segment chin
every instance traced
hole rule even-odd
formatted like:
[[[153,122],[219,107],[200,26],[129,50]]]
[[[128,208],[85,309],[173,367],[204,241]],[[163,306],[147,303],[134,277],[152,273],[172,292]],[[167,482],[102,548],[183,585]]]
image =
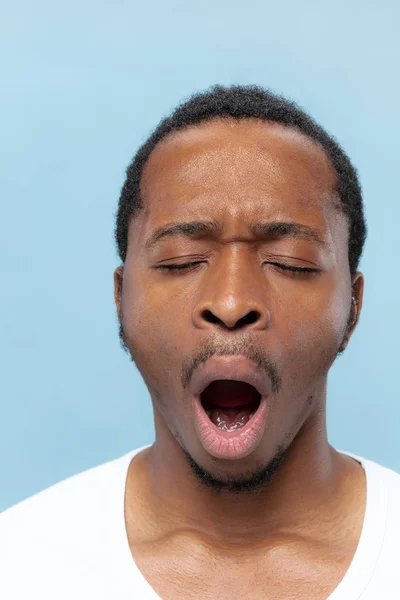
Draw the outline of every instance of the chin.
[[[250,455],[243,459],[234,461],[217,459],[210,455],[202,460],[197,460],[185,449],[183,449],[187,463],[188,463],[192,473],[200,484],[207,488],[216,492],[244,493],[262,489],[266,487],[270,483],[286,456],[288,450],[283,447],[278,447],[275,451],[271,453],[271,458],[266,460],[260,456],[259,452],[255,451]]]

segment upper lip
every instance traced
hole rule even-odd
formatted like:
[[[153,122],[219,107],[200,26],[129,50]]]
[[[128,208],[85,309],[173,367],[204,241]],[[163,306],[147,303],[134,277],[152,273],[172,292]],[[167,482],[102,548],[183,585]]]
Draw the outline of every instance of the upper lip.
[[[220,356],[211,358],[196,370],[192,378],[192,390],[196,396],[200,396],[207,386],[214,381],[219,380],[231,380],[245,382],[252,386],[263,396],[267,395],[270,390],[270,383],[268,378],[265,373],[258,368],[255,364],[243,356]]]

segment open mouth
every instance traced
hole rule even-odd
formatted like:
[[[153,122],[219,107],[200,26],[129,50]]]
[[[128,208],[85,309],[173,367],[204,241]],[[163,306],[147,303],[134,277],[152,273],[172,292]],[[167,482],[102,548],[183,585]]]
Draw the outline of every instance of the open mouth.
[[[251,385],[243,381],[229,380],[216,380],[209,384],[201,394],[200,397],[201,403],[211,422],[219,429],[226,432],[234,432],[244,427],[250,420],[260,406],[261,396],[259,392]]]

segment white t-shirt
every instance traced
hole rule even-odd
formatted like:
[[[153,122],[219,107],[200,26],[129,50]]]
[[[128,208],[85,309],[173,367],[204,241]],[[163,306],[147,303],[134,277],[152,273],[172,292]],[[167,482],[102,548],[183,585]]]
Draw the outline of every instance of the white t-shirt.
[[[119,458],[69,478],[5,511],[0,517],[0,600],[161,600],[135,565],[128,544],[124,519],[124,495],[127,472],[131,458],[145,447],[135,450]],[[344,578],[327,600],[400,600],[400,475],[371,461],[350,454],[362,464],[366,472],[367,486],[367,503],[363,529],[356,554]]]

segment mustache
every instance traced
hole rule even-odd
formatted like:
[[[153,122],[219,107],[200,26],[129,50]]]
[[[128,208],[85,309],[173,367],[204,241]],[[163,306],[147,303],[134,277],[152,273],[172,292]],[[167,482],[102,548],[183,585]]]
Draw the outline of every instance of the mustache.
[[[241,337],[233,341],[221,343],[216,343],[216,339],[210,339],[204,343],[200,351],[193,357],[184,361],[180,378],[183,389],[187,389],[190,384],[193,375],[197,368],[203,363],[214,356],[239,355],[244,356],[250,361],[257,365],[259,369],[265,372],[269,379],[271,384],[271,389],[273,393],[278,393],[282,386],[282,378],[275,363],[258,348],[247,338]],[[127,344],[122,319],[119,323],[119,336],[121,345],[124,351],[131,354]]]
[[[244,356],[250,361],[257,365],[259,369],[265,372],[269,379],[271,384],[271,388],[274,393],[278,393],[282,386],[282,378],[276,365],[268,356],[248,340],[241,338],[234,341],[216,344],[210,339],[201,349],[196,356],[184,362],[181,374],[181,382],[183,389],[187,389],[190,384],[193,374],[200,365],[212,357],[226,355],[239,355]]]

